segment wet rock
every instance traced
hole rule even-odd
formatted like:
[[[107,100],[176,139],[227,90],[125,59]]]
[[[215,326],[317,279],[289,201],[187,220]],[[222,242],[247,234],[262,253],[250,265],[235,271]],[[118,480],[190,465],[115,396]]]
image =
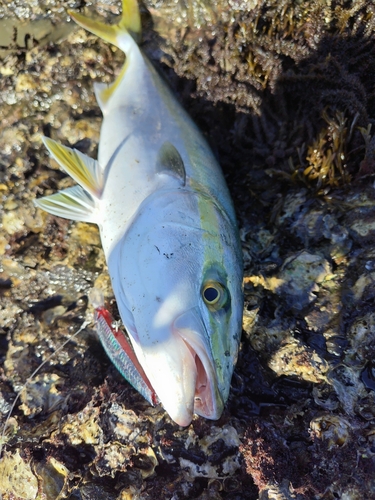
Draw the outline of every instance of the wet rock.
[[[0,462],[0,476],[2,479],[0,485],[0,492],[5,500],[10,499],[15,496],[24,500],[34,500],[37,498],[38,490],[38,481],[31,468],[30,462],[22,459],[18,450],[12,454],[6,454]]]
[[[46,464],[39,463],[36,470],[36,473],[41,483],[43,491],[48,500],[57,499],[60,495],[62,496],[67,490],[69,471],[63,464],[52,457],[51,456]]]
[[[328,440],[328,450],[335,446],[343,446],[349,444],[350,434],[350,423],[344,418],[333,415],[327,414],[315,418],[310,424],[312,435],[317,438],[321,439]]]
[[[299,342],[295,339],[286,339],[285,345],[281,346],[273,355],[268,364],[271,369],[278,375],[295,376],[299,377],[304,380],[309,382],[318,383],[326,381],[326,376],[328,369],[328,363],[315,352],[311,350]]]
[[[240,466],[238,452],[237,452],[240,442],[236,429],[230,426],[225,426],[221,428],[211,427],[210,434],[200,439],[196,436],[194,432],[190,431],[188,439],[185,444],[186,454],[179,459],[180,465],[189,479],[197,477],[220,478],[232,475]],[[202,459],[195,460],[192,452],[194,448],[198,449]],[[189,459],[189,450],[191,455]]]
[[[252,283],[257,286],[260,285],[281,297],[286,303],[289,308],[299,311],[303,309],[316,299],[316,293],[319,292],[319,284],[331,278],[331,267],[328,261],[321,256],[302,251],[302,252],[291,256],[286,259],[278,275],[267,278],[261,276],[245,278],[245,283]]]

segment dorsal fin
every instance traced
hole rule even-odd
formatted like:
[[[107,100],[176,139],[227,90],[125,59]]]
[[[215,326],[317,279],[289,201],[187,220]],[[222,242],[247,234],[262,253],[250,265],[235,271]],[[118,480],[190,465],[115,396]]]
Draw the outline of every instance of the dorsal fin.
[[[96,198],[100,198],[103,188],[103,173],[97,161],[91,158],[77,150],[64,146],[49,138],[43,136],[43,141],[51,155],[61,167],[64,170],[84,189]]]
[[[159,174],[164,174],[171,175],[177,179],[182,186],[184,186],[186,181],[186,173],[183,161],[178,151],[173,144],[168,141],[166,141],[161,147],[158,154],[156,165],[156,172]]]

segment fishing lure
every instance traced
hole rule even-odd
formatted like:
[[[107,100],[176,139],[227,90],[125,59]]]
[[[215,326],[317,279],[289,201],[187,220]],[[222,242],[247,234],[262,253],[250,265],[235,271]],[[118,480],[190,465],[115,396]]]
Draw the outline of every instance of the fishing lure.
[[[150,404],[155,405],[159,402],[158,398],[141,366],[138,361],[129,343],[125,334],[118,325],[109,311],[105,308],[103,295],[99,289],[94,288],[90,291],[89,298],[95,310],[95,321],[101,342],[107,354],[117,368],[133,387],[135,387],[140,393]]]
[[[73,12],[69,13],[77,23],[123,50],[126,56],[125,64],[112,85],[96,83],[94,88],[103,116],[97,161],[45,137],[44,142],[51,155],[78,185],[35,201],[37,206],[55,215],[75,220],[96,223],[99,227],[101,239],[119,312],[132,346],[125,347],[125,334],[118,335],[100,300],[95,302],[99,336],[109,356],[120,371],[151,403],[161,402],[173,420],[184,427],[191,422],[194,413],[212,419],[220,418],[229,393],[231,379],[237,355],[242,323],[243,296],[242,285],[243,270],[241,249],[234,210],[221,169],[202,135],[137,45],[142,30],[137,0],[123,0],[123,11],[119,24],[107,25]]]

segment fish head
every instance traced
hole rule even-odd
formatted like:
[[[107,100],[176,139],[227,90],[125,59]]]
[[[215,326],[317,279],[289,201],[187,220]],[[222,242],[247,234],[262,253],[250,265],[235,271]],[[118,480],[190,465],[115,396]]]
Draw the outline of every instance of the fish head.
[[[241,330],[243,301],[242,286],[242,262],[236,230],[218,207],[211,202],[210,212],[217,225],[209,230],[201,226],[198,196],[182,191],[176,191],[150,201],[140,210],[129,228],[108,259],[109,268],[120,314],[129,334],[136,355],[160,401],[173,420],[180,425],[187,426],[191,421],[194,413],[210,419],[219,419],[229,394],[231,377],[236,360]]]

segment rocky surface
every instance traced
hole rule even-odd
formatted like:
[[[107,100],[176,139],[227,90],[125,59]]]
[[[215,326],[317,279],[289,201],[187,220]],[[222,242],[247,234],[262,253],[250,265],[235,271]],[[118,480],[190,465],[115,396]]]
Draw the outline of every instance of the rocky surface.
[[[161,407],[152,408],[120,377],[97,341],[87,294],[94,285],[103,289],[109,303],[114,303],[96,226],[59,219],[34,209],[33,198],[66,187],[72,183],[48,157],[40,139],[42,133],[95,157],[102,118],[92,90],[93,81],[111,82],[121,67],[123,54],[68,22],[66,8],[83,9],[111,19],[120,12],[119,2],[41,1],[9,1],[0,6],[2,62],[0,66],[0,377],[0,413],[3,425],[18,391],[43,360],[47,362],[21,393],[1,439],[4,446],[0,469],[0,492],[4,499],[223,499],[359,499],[375,497],[375,314],[374,309],[375,287],[375,141],[373,134],[375,115],[375,7],[371,1],[229,0],[176,2],[147,0],[143,5],[144,49],[208,138],[225,172],[239,218],[245,261],[244,334],[229,401],[221,419],[214,423],[197,417],[186,430],[173,424]],[[85,320],[90,324],[50,358]]]

